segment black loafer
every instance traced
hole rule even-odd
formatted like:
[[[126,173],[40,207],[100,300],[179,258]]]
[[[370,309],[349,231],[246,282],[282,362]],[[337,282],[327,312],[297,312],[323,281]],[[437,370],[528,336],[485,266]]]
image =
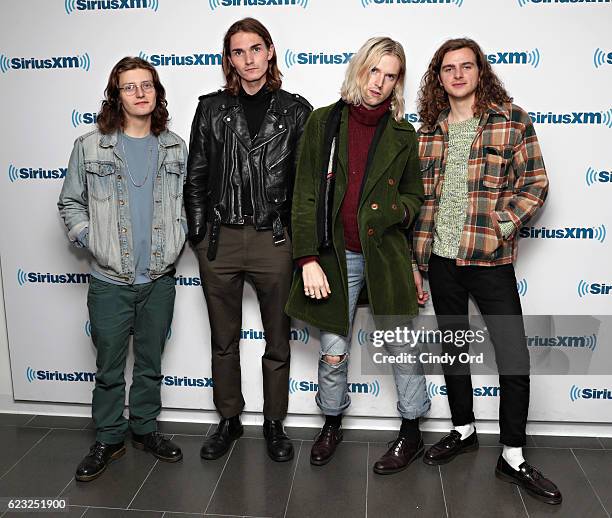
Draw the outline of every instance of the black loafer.
[[[427,450],[423,458],[424,462],[429,465],[438,465],[445,464],[454,459],[458,455],[479,449],[479,445],[476,430],[464,440],[461,440],[461,434],[453,429],[451,432]]]
[[[97,441],[90,449],[89,453],[86,455],[77,468],[75,475],[75,480],[86,482],[93,480],[102,474],[110,462],[121,457],[125,454],[126,449],[123,442],[115,444],[108,444]]]
[[[268,454],[271,459],[277,462],[283,462],[291,460],[295,454],[291,440],[285,432],[283,426],[282,421],[278,420],[270,420],[264,419],[263,432],[266,441]]]
[[[562,494],[554,483],[535,468],[526,462],[521,463],[518,471],[513,469],[500,454],[495,471],[496,477],[504,481],[515,484],[523,488],[528,493],[535,498],[543,502],[554,505],[562,503]]]
[[[183,456],[180,448],[169,439],[157,431],[154,431],[144,435],[132,434],[132,444],[135,448],[149,452],[162,461],[171,462],[176,462],[182,459]]]
[[[206,437],[201,448],[200,453],[201,458],[209,460],[214,460],[224,455],[230,448],[233,442],[243,434],[243,428],[238,415],[228,419],[223,418],[218,425],[216,430],[210,437]]]
[[[409,439],[400,435],[390,446],[389,450],[374,464],[373,471],[378,474],[384,475],[397,473],[405,469],[417,458],[424,453],[424,445],[421,437],[413,439]]]

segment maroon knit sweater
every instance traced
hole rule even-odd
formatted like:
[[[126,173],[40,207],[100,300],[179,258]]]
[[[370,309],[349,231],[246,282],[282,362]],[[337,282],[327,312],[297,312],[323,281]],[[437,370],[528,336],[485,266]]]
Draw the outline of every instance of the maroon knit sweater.
[[[341,209],[341,214],[344,232],[345,248],[351,251],[360,253],[362,250],[360,241],[357,214],[359,203],[359,197],[366,166],[369,149],[380,118],[390,109],[391,97],[372,110],[361,106],[349,105],[348,134],[348,182]],[[308,256],[297,259],[297,264],[301,267],[313,260],[317,260],[317,256]]]

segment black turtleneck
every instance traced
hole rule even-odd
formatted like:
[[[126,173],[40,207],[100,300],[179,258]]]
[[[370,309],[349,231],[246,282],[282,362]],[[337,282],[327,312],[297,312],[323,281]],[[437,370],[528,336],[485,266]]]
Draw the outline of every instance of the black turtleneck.
[[[272,94],[265,85],[254,95],[249,95],[241,86],[238,98],[240,103],[244,110],[251,139],[254,140],[263,122],[266,113],[269,108]]]

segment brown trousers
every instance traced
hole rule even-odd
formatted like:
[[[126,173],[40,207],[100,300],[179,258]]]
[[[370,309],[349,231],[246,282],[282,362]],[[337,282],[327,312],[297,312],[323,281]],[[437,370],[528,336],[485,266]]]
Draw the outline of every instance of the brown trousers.
[[[264,404],[263,412],[266,419],[284,419],[287,413],[290,358],[290,319],[284,312],[290,289],[293,268],[291,244],[289,237],[280,247],[273,244],[272,231],[256,231],[253,226],[223,225],[220,230],[217,254],[213,261],[207,260],[208,238],[196,246],[196,250],[205,298],[207,303],[211,332],[213,395],[214,404],[222,417],[229,418],[241,413],[245,404],[241,389],[241,374],[239,346],[242,320],[242,297],[245,278],[251,282],[256,291],[259,302],[266,343],[262,364]]]

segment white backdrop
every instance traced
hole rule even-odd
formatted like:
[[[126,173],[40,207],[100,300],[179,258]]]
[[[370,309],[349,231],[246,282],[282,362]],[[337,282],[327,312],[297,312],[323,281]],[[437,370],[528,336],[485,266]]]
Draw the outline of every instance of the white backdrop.
[[[173,130],[187,140],[198,96],[222,86],[219,58],[223,33],[234,20],[252,15],[267,25],[275,41],[286,90],[303,94],[316,108],[336,100],[348,57],[371,35],[388,35],[404,44],[408,61],[406,88],[408,118],[418,127],[414,103],[419,80],[437,46],[448,37],[469,36],[480,42],[517,103],[533,114],[551,183],[548,202],[521,240],[517,274],[525,314],[610,314],[612,309],[611,214],[612,59],[611,0],[587,3],[531,0],[146,0],[6,0],[1,3],[0,86],[3,101],[0,213],[3,219],[0,246],[14,395],[16,400],[90,403],[96,355],[89,337],[86,302],[88,255],[69,246],[55,205],[74,138],[92,129],[110,69],[124,55],[141,55],[156,65],[167,91]],[[164,359],[163,405],[168,408],[211,409],[209,326],[194,254],[188,247],[179,260],[175,316]],[[533,376],[530,420],[612,422],[612,375],[584,376]],[[294,321],[289,412],[318,413],[315,403],[318,332]],[[356,323],[350,377],[353,404],[348,414],[363,416],[395,416],[395,390],[391,376],[361,376],[358,333],[367,313],[361,308]],[[242,351],[243,385],[248,411],[262,411],[260,357],[263,350],[262,327],[253,289],[245,288]],[[497,417],[497,377],[475,378],[475,410],[478,418]],[[432,402],[431,418],[449,416],[441,375],[427,379]],[[544,227],[555,237],[532,238]],[[595,355],[592,349],[584,348],[574,354]],[[612,346],[600,341],[599,349]]]

